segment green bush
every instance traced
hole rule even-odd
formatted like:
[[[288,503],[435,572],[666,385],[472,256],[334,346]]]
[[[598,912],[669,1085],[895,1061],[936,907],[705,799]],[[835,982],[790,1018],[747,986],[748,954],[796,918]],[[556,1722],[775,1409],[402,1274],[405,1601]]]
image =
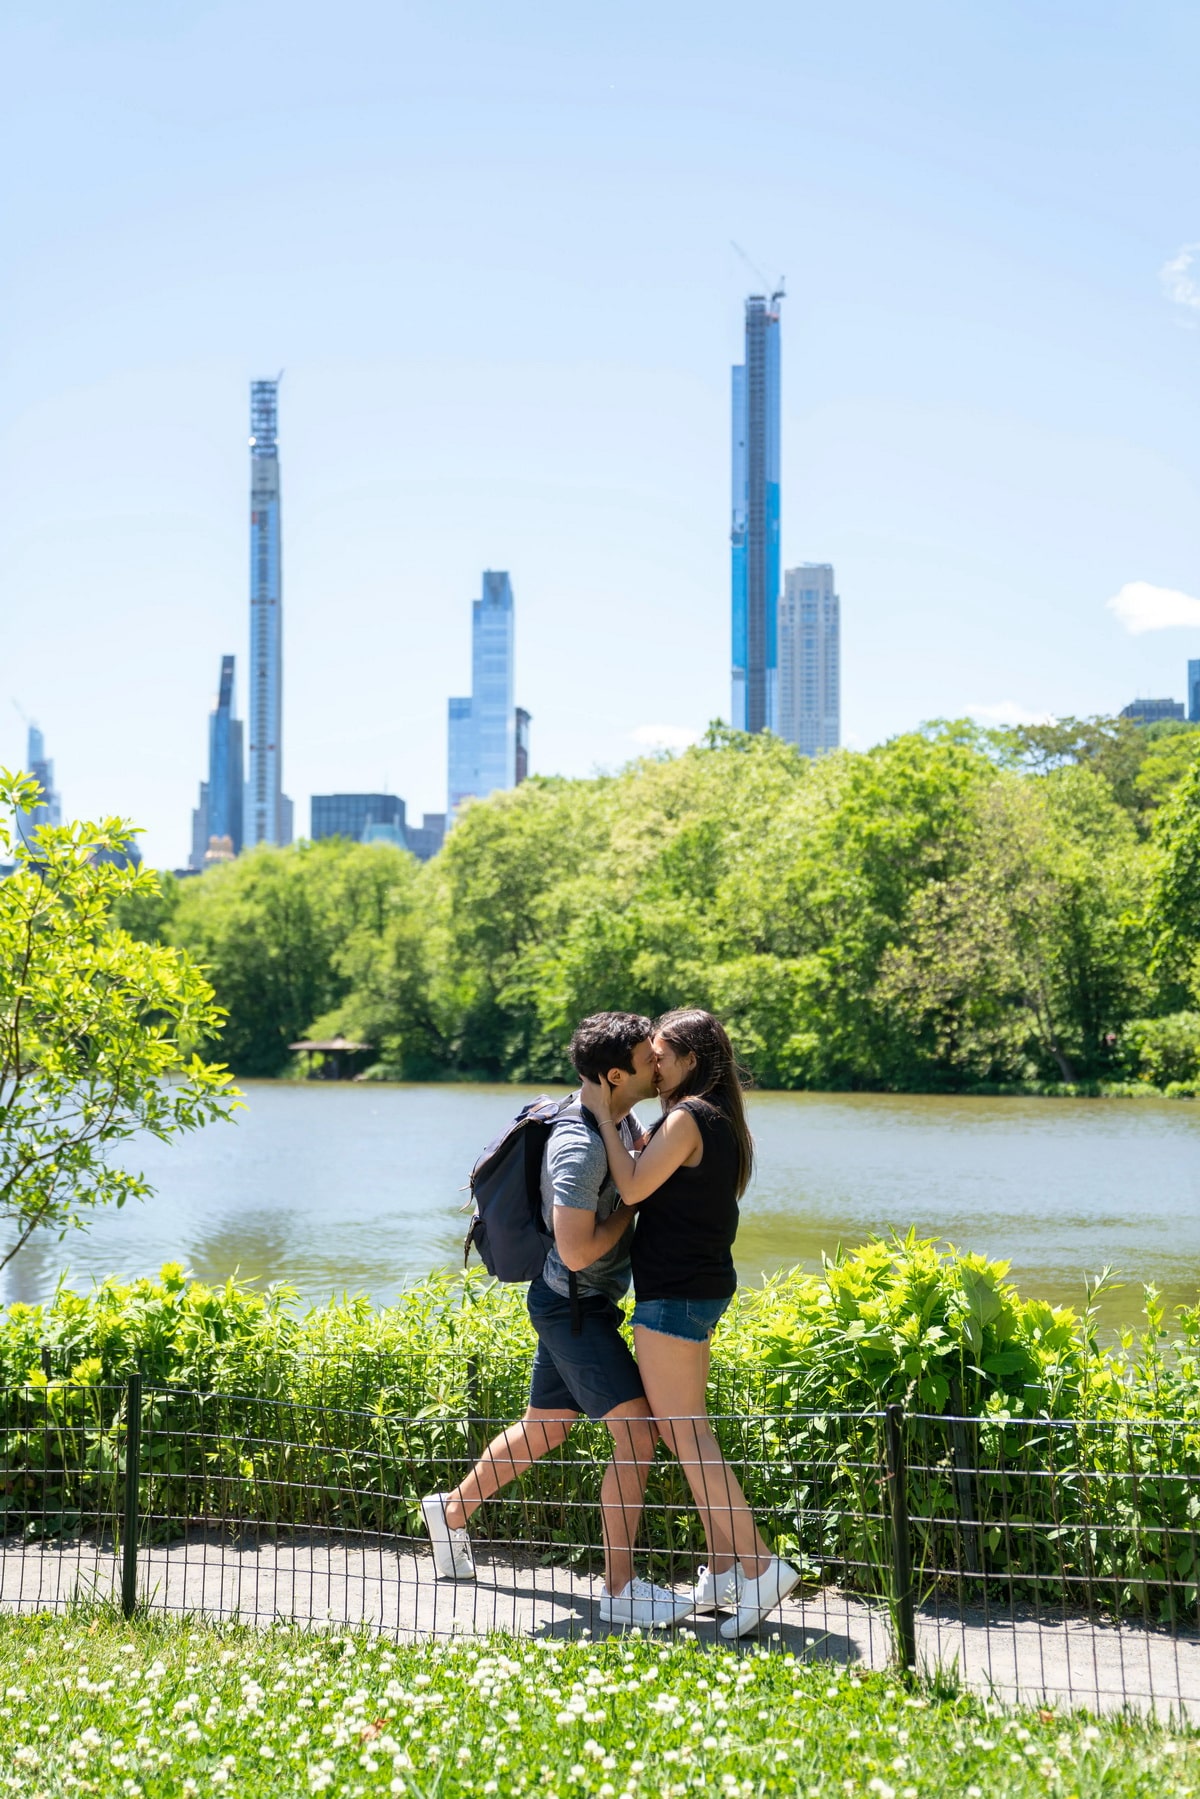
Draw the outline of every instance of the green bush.
[[[878,1588],[885,1555],[886,1483],[881,1409],[898,1402],[910,1416],[911,1485],[919,1567],[1027,1584],[1101,1578],[1113,1602],[1195,1614],[1200,1469],[1200,1307],[1180,1310],[1172,1336],[1153,1288],[1146,1289],[1146,1328],[1111,1348],[1098,1338],[1099,1283],[1082,1312],[1020,1297],[1000,1264],[910,1235],[840,1254],[815,1275],[796,1271],[739,1294],[715,1339],[711,1402],[720,1435],[769,1531],[812,1575]],[[523,1410],[533,1346],[521,1292],[477,1275],[429,1277],[387,1309],[354,1298],[299,1315],[287,1289],[207,1288],[169,1265],[159,1281],[105,1282],[87,1296],[61,1290],[48,1308],[14,1305],[0,1315],[0,1504],[10,1529],[36,1534],[100,1527],[115,1511],[123,1450],[123,1380],[138,1365],[147,1387],[144,1420],[145,1510],[165,1532],[202,1519],[250,1528],[307,1526],[420,1534],[418,1499],[463,1471],[484,1436]],[[579,1465],[606,1458],[607,1432],[591,1425],[487,1511],[490,1537],[553,1542],[565,1556],[599,1541],[594,1487],[580,1493]],[[699,1548],[697,1524],[677,1466],[663,1455],[645,1522],[651,1547],[662,1554]]]
[[[1194,1090],[1200,1078],[1200,1012],[1185,1011],[1154,1018],[1134,1019],[1125,1026],[1121,1034],[1121,1048],[1126,1065],[1131,1074],[1158,1087]]]

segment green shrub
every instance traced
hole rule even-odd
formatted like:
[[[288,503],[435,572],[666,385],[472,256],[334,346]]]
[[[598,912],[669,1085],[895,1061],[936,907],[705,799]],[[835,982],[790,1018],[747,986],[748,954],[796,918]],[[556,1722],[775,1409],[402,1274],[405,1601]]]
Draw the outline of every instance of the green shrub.
[[[1187,1086],[1192,1092],[1200,1078],[1200,1012],[1184,1011],[1160,1017],[1135,1019],[1126,1024],[1121,1034],[1121,1047],[1123,1058],[1130,1073],[1161,1088]]]
[[[780,1549],[801,1559],[809,1574],[878,1589],[886,1556],[883,1408],[897,1402],[907,1411],[917,1566],[1011,1582],[1014,1595],[1100,1577],[1111,1601],[1175,1616],[1196,1614],[1200,1446],[1200,1307],[1181,1309],[1172,1336],[1154,1288],[1146,1288],[1146,1328],[1110,1348],[1098,1338],[1099,1281],[1081,1313],[1021,1297],[999,1264],[909,1235],[839,1254],[816,1275],[795,1271],[738,1295],[715,1339],[711,1403],[722,1442]],[[487,1433],[517,1418],[525,1404],[533,1345],[521,1289],[501,1287],[478,1274],[430,1276],[387,1309],[353,1298],[299,1315],[286,1288],[260,1293],[233,1281],[213,1290],[168,1265],[159,1281],[105,1282],[87,1296],[61,1290],[48,1308],[14,1305],[0,1315],[0,1504],[10,1529],[53,1534],[100,1526],[114,1513],[123,1451],[123,1380],[139,1364],[148,1390],[143,1423],[146,1512],[164,1532],[200,1519],[251,1528],[307,1526],[420,1534],[419,1497],[457,1477]],[[594,1482],[581,1494],[579,1468],[607,1458],[607,1431],[590,1425],[487,1510],[486,1534],[519,1542],[536,1538],[566,1556],[600,1541]],[[699,1549],[698,1525],[677,1465],[662,1455],[645,1521],[650,1546],[663,1554]]]

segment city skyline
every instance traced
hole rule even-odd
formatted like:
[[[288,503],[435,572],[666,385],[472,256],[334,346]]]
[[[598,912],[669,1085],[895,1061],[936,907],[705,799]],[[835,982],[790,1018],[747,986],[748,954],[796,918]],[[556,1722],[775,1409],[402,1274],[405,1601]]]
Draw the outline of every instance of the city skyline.
[[[243,709],[247,694],[244,409],[247,382],[281,367],[288,508],[283,789],[295,795],[399,786],[413,813],[445,805],[445,695],[469,690],[469,580],[497,558],[512,571],[521,607],[520,700],[534,716],[534,768],[575,776],[693,737],[730,708],[729,385],[749,282],[729,239],[789,278],[782,388],[784,558],[828,560],[846,600],[842,741],[859,748],[937,715],[997,720],[1118,711],[1134,693],[1181,695],[1181,665],[1199,652],[1198,216],[1190,163],[1200,131],[1188,74],[1200,52],[1200,16],[1171,5],[1137,20],[1102,0],[1086,34],[1073,18],[936,7],[774,15],[769,53],[701,8],[502,18],[468,0],[454,19],[367,3],[353,38],[297,7],[165,9],[139,1],[85,22],[17,8],[0,20],[0,50],[24,75],[0,122],[11,163],[42,146],[9,211],[5,381],[0,386],[0,556],[9,692],[44,727],[71,814],[132,813],[158,866],[183,863],[219,654],[236,649]],[[244,69],[271,62],[270,149],[247,181],[247,144],[261,144],[262,104]],[[24,725],[5,707],[0,762],[25,760]],[[1131,589],[1145,607],[1110,610]]]

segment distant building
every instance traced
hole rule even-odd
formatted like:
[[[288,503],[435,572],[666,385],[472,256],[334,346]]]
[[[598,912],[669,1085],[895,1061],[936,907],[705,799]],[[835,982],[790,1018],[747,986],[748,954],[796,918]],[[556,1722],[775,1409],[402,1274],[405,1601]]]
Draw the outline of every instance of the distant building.
[[[424,813],[422,826],[407,825],[406,833],[408,846],[411,852],[418,860],[428,861],[441,850],[445,838],[447,818],[445,813]]]
[[[367,830],[379,827],[393,827],[399,835],[394,839],[382,839],[404,842],[407,809],[404,800],[395,795],[379,793],[312,795],[309,832],[313,842],[337,836],[355,842],[368,841]]]
[[[1188,721],[1200,723],[1200,660],[1189,660],[1187,685],[1188,699]]]
[[[251,467],[249,766],[245,804],[245,843],[288,845],[293,837],[292,803],[282,791],[282,608],[280,468],[277,437],[278,380],[264,380],[251,383],[250,439]]]
[[[200,783],[198,804],[192,813],[191,848],[188,865],[191,872],[200,873],[204,869],[209,840],[209,815],[208,808],[209,786],[205,780]]]
[[[530,732],[531,714],[523,708],[517,707],[515,714],[515,785],[521,784],[529,775]]]
[[[21,839],[28,843],[37,829],[43,825],[59,826],[62,822],[61,797],[55,787],[53,760],[46,758],[43,732],[34,724],[28,725],[26,765],[25,772],[37,780],[41,789],[41,797],[38,803],[26,811],[19,811],[16,816],[17,832]]]
[[[780,590],[780,294],[752,295],[745,300],[745,361],[732,369],[732,519],[731,524],[732,658],[731,720],[734,728],[751,732],[777,729],[778,681],[777,619]]]
[[[135,839],[129,838],[121,848],[99,848],[94,851],[90,858],[93,865],[110,864],[120,868],[139,868],[143,859],[141,850]]]
[[[208,779],[200,785],[199,803],[192,816],[192,845],[190,864],[198,872],[211,862],[233,860],[243,849],[243,813],[245,790],[243,725],[235,716],[235,656],[227,655],[222,658],[218,694],[208,720]]]
[[[472,604],[472,696],[450,698],[448,714],[448,809],[451,817],[466,798],[479,797],[514,786],[516,765],[516,716],[514,704],[514,603],[509,575],[503,571],[484,571],[482,596]]]
[[[784,593],[779,603],[779,684],[778,733],[810,757],[840,746],[840,602],[834,586],[834,569],[828,564],[805,564],[784,573]]]
[[[1120,717],[1142,724],[1148,724],[1169,720],[1184,720],[1184,707],[1182,703],[1168,698],[1138,698],[1121,710]]]

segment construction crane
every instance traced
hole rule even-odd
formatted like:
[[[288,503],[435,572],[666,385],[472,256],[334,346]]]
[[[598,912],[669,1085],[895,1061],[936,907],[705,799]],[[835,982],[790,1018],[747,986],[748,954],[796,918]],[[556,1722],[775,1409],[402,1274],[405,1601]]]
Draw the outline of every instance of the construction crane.
[[[763,271],[747,254],[735,240],[730,240],[730,245],[762,286],[764,293],[771,289],[770,281]],[[770,292],[770,303],[773,307],[778,300],[786,297],[785,278],[782,274],[774,290]]]

